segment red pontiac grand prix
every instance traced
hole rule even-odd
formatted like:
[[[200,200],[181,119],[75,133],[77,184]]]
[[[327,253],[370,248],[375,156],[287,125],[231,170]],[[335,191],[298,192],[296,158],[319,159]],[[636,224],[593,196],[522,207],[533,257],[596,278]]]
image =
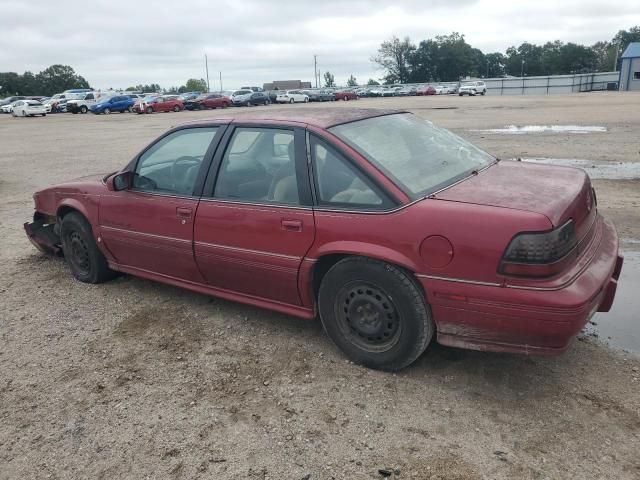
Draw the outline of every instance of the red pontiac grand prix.
[[[299,109],[281,112],[264,111],[185,124],[164,133],[119,171],[100,178],[80,179],[36,192],[34,223],[24,224],[28,237],[42,251],[63,255],[77,280],[99,284],[122,272],[309,319],[319,316],[328,335],[349,358],[371,367],[392,370],[403,368],[418,358],[435,335],[440,344],[473,349],[532,354],[561,354],[594,312],[610,310],[622,266],[615,227],[598,213],[595,194],[584,170],[498,160],[451,133],[404,111],[357,109]]]

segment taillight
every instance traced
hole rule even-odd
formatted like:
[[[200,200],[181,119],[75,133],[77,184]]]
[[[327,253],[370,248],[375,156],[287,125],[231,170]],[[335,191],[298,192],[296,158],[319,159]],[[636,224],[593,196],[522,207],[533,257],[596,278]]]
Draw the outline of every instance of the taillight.
[[[511,241],[504,254],[498,272],[506,275],[535,277],[549,277],[562,271],[570,260],[577,255],[577,239],[574,221],[570,220],[561,226],[551,231],[545,232],[529,232],[516,235]]]

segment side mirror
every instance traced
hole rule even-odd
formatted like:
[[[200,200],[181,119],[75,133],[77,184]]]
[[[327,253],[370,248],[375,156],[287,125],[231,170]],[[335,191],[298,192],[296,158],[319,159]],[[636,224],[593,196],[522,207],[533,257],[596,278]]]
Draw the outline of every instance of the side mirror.
[[[132,172],[126,171],[113,175],[107,179],[106,183],[108,190],[113,191],[119,191],[127,189],[131,187],[133,176]]]

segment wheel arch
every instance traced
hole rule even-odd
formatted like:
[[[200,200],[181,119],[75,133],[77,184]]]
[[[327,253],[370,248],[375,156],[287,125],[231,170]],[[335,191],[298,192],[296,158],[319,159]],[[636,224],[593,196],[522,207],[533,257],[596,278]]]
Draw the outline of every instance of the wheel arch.
[[[85,206],[80,202],[74,199],[69,199],[60,203],[56,211],[56,216],[59,222],[63,217],[70,213],[75,212],[79,213],[86,219],[89,224],[91,224],[90,220],[90,216]]]
[[[391,249],[377,245],[363,244],[359,243],[348,248],[344,247],[333,250],[326,250],[319,252],[317,257],[311,268],[309,279],[311,298],[314,303],[316,303],[319,290],[322,280],[328,271],[336,264],[345,258],[352,257],[361,257],[376,260],[390,264],[407,272],[422,292],[426,302],[427,296],[421,283],[416,276],[419,267],[407,257]]]

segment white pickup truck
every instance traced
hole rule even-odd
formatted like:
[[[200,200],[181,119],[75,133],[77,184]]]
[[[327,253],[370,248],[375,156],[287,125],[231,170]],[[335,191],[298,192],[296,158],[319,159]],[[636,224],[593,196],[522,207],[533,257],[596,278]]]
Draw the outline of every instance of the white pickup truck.
[[[88,92],[84,93],[70,94],[69,99],[66,103],[66,111],[75,114],[79,112],[84,114],[88,111],[90,106],[96,102],[95,93],[93,92]]]

